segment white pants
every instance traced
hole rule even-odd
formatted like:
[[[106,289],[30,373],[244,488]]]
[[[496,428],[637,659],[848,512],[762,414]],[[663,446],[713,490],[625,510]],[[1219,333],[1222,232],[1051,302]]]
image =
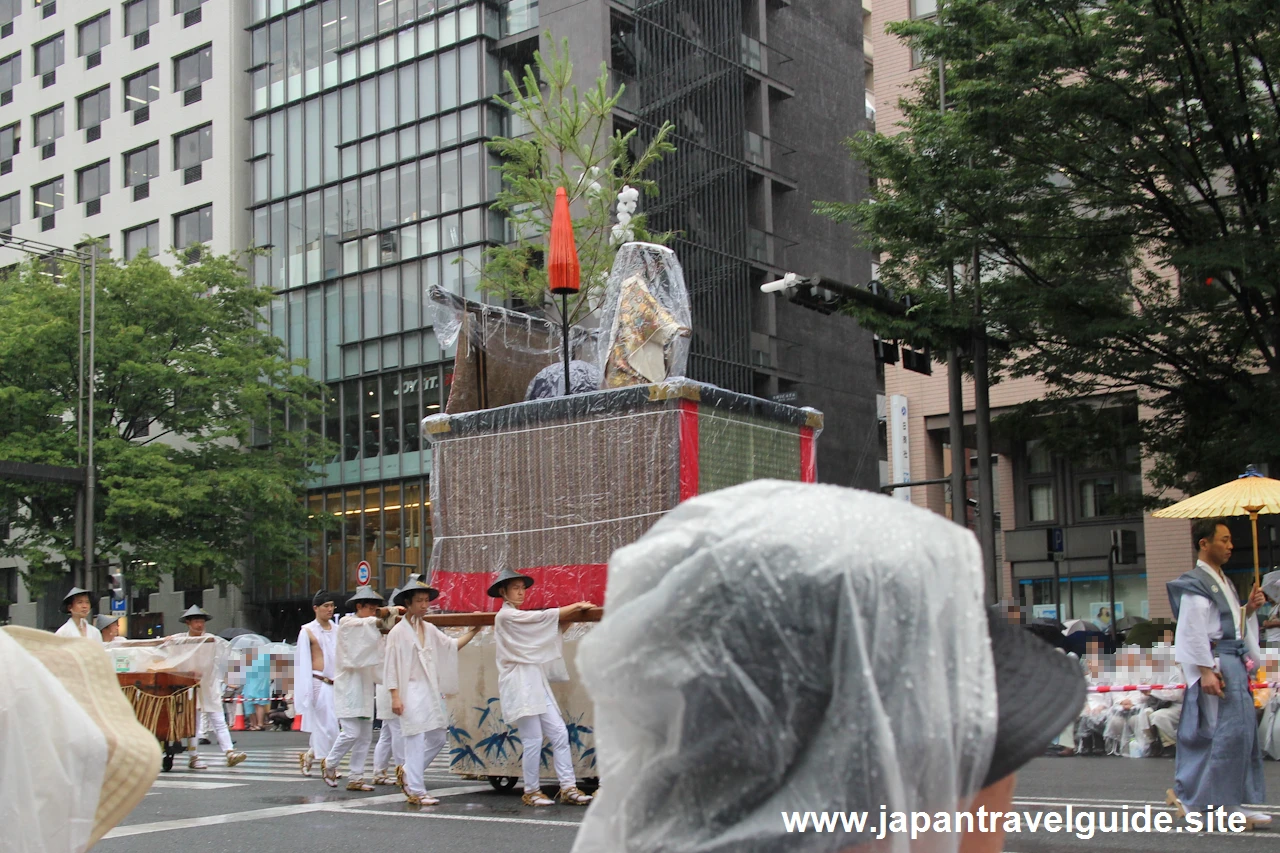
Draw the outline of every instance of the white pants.
[[[576,786],[576,776],[569,747],[567,730],[550,696],[547,696],[547,711],[542,714],[523,717],[516,722],[523,749],[522,762],[525,792],[540,791],[540,767],[543,738],[549,739],[553,752],[553,763],[561,789]]]
[[[442,728],[400,738],[403,745],[405,786],[406,793],[422,796],[426,793],[424,783],[425,770],[435,758],[446,743],[446,730]]]
[[[201,711],[199,715],[199,731],[207,734],[212,733],[223,753],[232,751],[233,747],[226,721],[221,711]],[[190,741],[189,750],[197,753],[198,738]]]
[[[403,744],[399,726],[399,719],[393,720],[383,720],[379,738],[374,751],[374,773],[387,771],[404,763]]]
[[[1177,732],[1183,708],[1182,703],[1176,703],[1169,707],[1151,712],[1151,723],[1158,731],[1162,745],[1167,746],[1175,745],[1177,741]]]
[[[341,718],[340,723],[340,732],[326,758],[326,765],[336,771],[342,758],[350,751],[350,781],[362,780],[372,740],[372,720],[368,718]]]
[[[311,707],[303,716],[303,730],[310,733],[310,751],[316,759],[328,756],[339,733],[339,723],[334,711],[333,686],[313,678],[313,689]]]

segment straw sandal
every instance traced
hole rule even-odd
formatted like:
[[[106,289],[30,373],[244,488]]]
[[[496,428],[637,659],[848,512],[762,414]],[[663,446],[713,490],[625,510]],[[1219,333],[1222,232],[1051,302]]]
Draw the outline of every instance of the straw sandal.
[[[375,790],[374,786],[367,783],[362,779],[352,779],[347,783],[346,788],[347,791],[356,791],[371,792]]]
[[[207,769],[207,766],[198,754],[194,754],[189,758],[188,765],[188,769],[195,770],[203,770]]]
[[[386,786],[397,784],[395,778],[384,769],[373,772],[372,784]]]
[[[1166,790],[1166,805],[1170,806],[1175,808],[1177,818],[1181,820],[1186,818],[1187,811],[1185,806],[1177,797],[1173,789],[1171,788]]]
[[[406,802],[410,807],[431,806],[438,805],[440,801],[437,799],[426,794],[420,795],[415,795],[410,793],[406,793]]]
[[[555,805],[553,801],[545,796],[539,789],[531,792],[527,792],[522,795],[522,803],[527,806],[538,807],[543,807]]]
[[[327,759],[322,758],[321,763],[322,777],[324,782],[331,788],[336,788],[338,784],[338,776],[335,768],[330,768],[327,764]]]
[[[229,767],[233,767],[243,762],[247,759],[247,754],[243,752],[237,752],[233,750],[229,750],[226,754],[226,765]]]
[[[583,806],[589,805],[593,798],[583,793],[575,786],[560,789],[557,796],[558,803]]]
[[[314,756],[310,749],[298,755],[299,765],[302,775],[310,777],[314,761]]]

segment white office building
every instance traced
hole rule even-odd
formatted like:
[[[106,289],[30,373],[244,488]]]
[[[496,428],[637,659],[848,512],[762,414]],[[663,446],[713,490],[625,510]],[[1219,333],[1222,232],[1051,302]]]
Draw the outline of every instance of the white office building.
[[[70,248],[90,237],[103,238],[114,257],[131,257],[144,249],[158,257],[171,247],[188,248],[200,242],[216,253],[240,252],[251,243],[247,217],[248,169],[246,3],[227,0],[0,0],[0,232]],[[0,248],[0,266],[21,260],[13,251]]]

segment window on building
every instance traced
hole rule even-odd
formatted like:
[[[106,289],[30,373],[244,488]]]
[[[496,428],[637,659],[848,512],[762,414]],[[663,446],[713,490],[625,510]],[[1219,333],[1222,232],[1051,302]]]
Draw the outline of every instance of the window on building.
[[[20,126],[17,122],[6,127],[0,128],[0,164],[9,161],[18,153],[20,145]]]
[[[98,16],[78,25],[77,29],[78,33],[77,56],[84,56],[101,51],[110,41],[110,17],[109,12],[104,12]]]
[[[181,14],[198,9],[205,0],[174,0],[174,15]]]
[[[61,176],[52,180],[33,186],[33,216],[38,217],[48,216],[64,208],[64,181]]]
[[[149,181],[158,176],[159,172],[159,142],[128,152],[124,156],[124,186],[135,186]]]
[[[99,199],[110,191],[109,166],[109,161],[105,160],[98,163],[77,171],[77,201],[83,203]]]
[[[180,249],[184,249],[198,243],[206,243],[212,239],[212,205],[206,205],[197,209],[174,215],[174,226],[175,246]]]
[[[22,0],[0,0],[0,26],[11,24],[14,19],[20,14]]]
[[[77,100],[77,110],[78,128],[83,129],[97,126],[103,123],[110,116],[110,86],[106,85],[99,89],[81,96]]]
[[[130,111],[143,107],[159,98],[160,94],[158,65],[157,66],[124,78],[125,96],[125,110]]]
[[[21,55],[19,51],[0,60],[0,94],[9,93],[21,80],[21,74],[20,65]]]
[[[64,35],[60,34],[34,45],[34,62],[33,69],[36,76],[42,76],[51,72],[63,64],[65,60],[64,51]]]
[[[1118,515],[1116,507],[1117,487],[1117,479],[1113,476],[1085,477],[1077,481],[1078,507],[1079,515],[1081,519]]]
[[[158,220],[123,231],[123,240],[126,260],[131,260],[145,250],[150,258],[158,257],[159,252],[159,222]]]
[[[1053,464],[1052,456],[1043,440],[1033,440],[1026,443],[1025,454],[1025,479],[1028,501],[1028,520],[1033,523],[1052,521],[1056,519],[1056,510],[1054,497]]]
[[[0,198],[0,233],[10,233],[14,225],[20,223],[20,193],[15,192]]]
[[[911,0],[910,5],[910,10],[912,18],[929,18],[937,15],[938,7],[937,0]]]
[[[197,50],[173,59],[174,69],[174,91],[184,91],[193,88],[212,78],[212,47],[208,45]]]
[[[174,170],[182,170],[199,164],[212,157],[212,124],[207,124],[203,126],[185,131],[174,136]]]
[[[44,111],[33,116],[33,125],[35,146],[43,146],[49,144],[62,137],[64,133],[64,107],[60,105],[54,108]]]
[[[159,0],[133,0],[124,5],[125,23],[125,36],[132,36],[145,31],[159,21]]]

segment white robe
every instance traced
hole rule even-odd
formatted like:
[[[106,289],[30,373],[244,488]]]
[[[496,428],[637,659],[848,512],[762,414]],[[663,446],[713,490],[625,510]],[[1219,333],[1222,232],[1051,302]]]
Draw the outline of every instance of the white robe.
[[[316,620],[302,626],[295,651],[294,692],[296,712],[303,715],[303,730],[310,732],[308,717],[315,718],[315,708],[312,702],[316,692],[315,687],[318,682],[313,677],[310,638],[315,637],[324,655],[324,665],[319,674],[333,680],[336,670],[336,645],[337,627],[332,627],[327,631],[323,630]]]
[[[192,672],[199,676],[198,704],[201,712],[223,714],[223,697],[231,651],[229,641],[207,633],[194,638],[188,633],[169,635],[163,642],[168,658],[167,671]]]
[[[449,719],[441,694],[452,695],[458,692],[458,642],[430,623],[423,623],[423,640],[420,644],[414,621],[405,618],[388,633],[383,679],[385,688],[398,691],[405,711],[399,717],[401,732],[406,738],[429,731],[446,728]]]
[[[100,631],[87,619],[82,623],[84,630],[83,634],[77,628],[73,618],[69,618],[55,633],[56,636],[63,637],[87,639],[92,639],[101,643],[102,639]]]
[[[1184,593],[1181,598],[1180,610],[1175,633],[1175,659],[1182,667],[1187,688],[1200,681],[1200,666],[1214,668],[1215,664],[1210,641],[1221,639],[1223,635],[1217,604],[1203,596]],[[1258,644],[1258,627],[1256,617],[1247,618],[1242,632],[1240,603],[1233,583],[1228,581],[1220,584],[1228,603],[1232,608],[1233,621],[1237,638],[1241,638],[1255,661],[1261,661],[1261,653]],[[1215,577],[1220,575],[1201,560],[1196,564]]]
[[[559,628],[559,610],[523,611],[507,601],[495,616],[495,640],[499,695],[503,718],[513,726],[520,718],[542,714],[551,708],[560,713],[549,686],[548,668],[557,673],[556,681],[567,680],[567,673],[560,677],[564,670],[562,640]]]
[[[381,679],[385,643],[379,628],[380,620],[376,617],[358,617],[353,614],[341,618],[337,630],[335,664],[334,705],[335,714],[339,719],[358,718],[372,718],[374,714],[375,683]]]

